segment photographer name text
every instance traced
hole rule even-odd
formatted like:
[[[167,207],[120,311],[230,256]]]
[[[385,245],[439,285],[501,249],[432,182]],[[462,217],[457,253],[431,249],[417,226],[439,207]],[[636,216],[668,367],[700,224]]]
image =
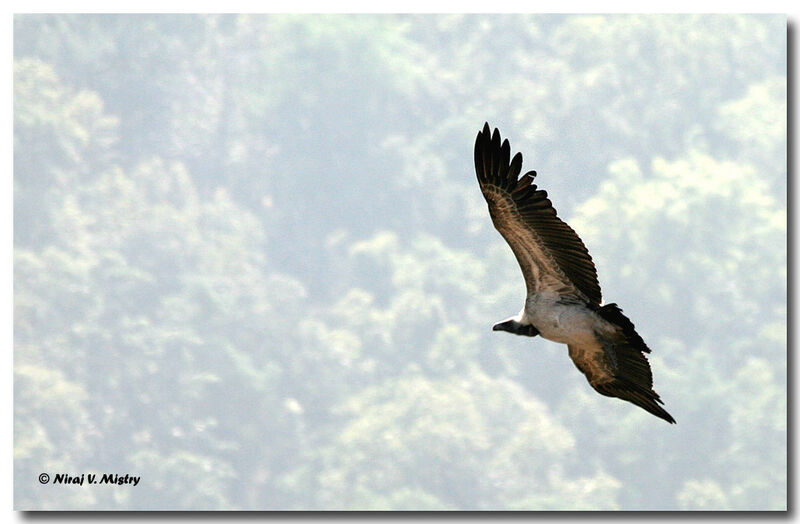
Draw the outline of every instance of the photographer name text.
[[[123,475],[106,473],[101,475],[95,474],[90,474],[72,475],[60,473],[53,476],[52,484],[71,484],[84,485],[84,483],[91,484],[108,484],[123,485],[130,484],[137,486],[141,478],[140,476],[132,476],[128,474]]]

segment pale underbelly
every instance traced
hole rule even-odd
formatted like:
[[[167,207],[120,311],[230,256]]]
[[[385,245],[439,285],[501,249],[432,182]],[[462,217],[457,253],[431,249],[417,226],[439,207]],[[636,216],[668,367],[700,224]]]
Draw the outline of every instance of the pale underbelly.
[[[526,316],[528,321],[535,326],[543,338],[559,343],[579,345],[594,343],[597,339],[597,329],[603,327],[597,324],[604,323],[591,310],[581,305],[566,305],[555,303],[553,304],[540,304],[530,308],[526,308]]]

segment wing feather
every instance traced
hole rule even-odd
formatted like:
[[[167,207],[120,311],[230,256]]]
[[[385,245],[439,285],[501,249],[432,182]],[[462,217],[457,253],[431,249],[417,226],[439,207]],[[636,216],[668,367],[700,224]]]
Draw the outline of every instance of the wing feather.
[[[626,400],[671,423],[675,423],[674,419],[662,406],[663,402],[653,388],[651,368],[645,354],[651,352],[636,331],[631,321],[622,314],[622,310],[615,304],[609,304],[598,309],[597,314],[615,326],[617,330],[613,336],[598,336],[596,344],[568,345],[569,354],[578,369],[584,373],[591,386],[601,394]]]
[[[562,288],[573,288],[591,304],[599,306],[602,298],[595,267],[586,247],[572,228],[558,218],[546,191],[539,189],[533,182],[537,172],[531,171],[520,177],[523,156],[518,151],[509,163],[510,147],[508,140],[502,141],[497,128],[491,135],[488,122],[477,136],[475,146],[475,166],[479,183],[487,202],[494,225],[510,245],[519,263],[526,281],[529,294],[538,292],[548,279],[562,284]]]

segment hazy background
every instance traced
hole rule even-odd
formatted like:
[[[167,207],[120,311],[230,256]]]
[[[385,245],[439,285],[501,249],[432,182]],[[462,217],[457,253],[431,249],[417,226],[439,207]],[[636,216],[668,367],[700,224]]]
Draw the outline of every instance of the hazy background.
[[[786,503],[786,18],[781,16],[57,16],[15,16],[14,132],[15,507],[30,509],[784,509]],[[475,179],[472,148],[476,134],[486,120],[510,139],[564,218],[579,232],[595,260],[606,300],[620,303],[651,348],[655,385],[678,424],[673,427],[630,404],[596,394],[569,360],[565,345],[490,331],[492,324],[520,310],[525,286],[511,251],[493,228]],[[129,473],[143,477],[138,487],[39,485],[38,473]]]

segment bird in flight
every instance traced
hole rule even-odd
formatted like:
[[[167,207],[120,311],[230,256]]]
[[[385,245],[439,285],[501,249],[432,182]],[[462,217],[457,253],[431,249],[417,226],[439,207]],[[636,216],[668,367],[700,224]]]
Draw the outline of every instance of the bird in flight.
[[[494,325],[492,329],[532,337],[539,335],[548,340],[567,344],[569,356],[594,389],[603,395],[626,400],[671,423],[675,423],[673,417],[662,407],[663,403],[652,387],[652,373],[645,354],[651,351],[619,307],[613,303],[602,305],[602,297],[595,267],[586,247],[572,228],[559,218],[546,193],[533,183],[537,171],[530,171],[521,176],[522,156],[519,152],[511,159],[509,141],[502,141],[497,128],[492,135],[487,122],[477,136],[474,153],[477,177],[494,225],[510,246],[521,268],[527,288],[525,304],[519,314]]]

